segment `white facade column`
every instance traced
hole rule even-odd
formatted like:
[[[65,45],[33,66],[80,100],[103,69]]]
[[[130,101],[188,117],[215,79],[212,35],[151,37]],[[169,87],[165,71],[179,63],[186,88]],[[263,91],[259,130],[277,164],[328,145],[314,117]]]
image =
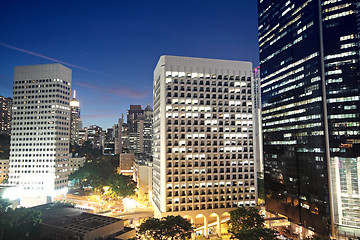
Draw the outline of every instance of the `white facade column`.
[[[221,235],[221,218],[218,214],[217,216],[217,233],[220,238]]]
[[[204,235],[207,239],[208,235],[208,220],[206,216],[204,214]]]

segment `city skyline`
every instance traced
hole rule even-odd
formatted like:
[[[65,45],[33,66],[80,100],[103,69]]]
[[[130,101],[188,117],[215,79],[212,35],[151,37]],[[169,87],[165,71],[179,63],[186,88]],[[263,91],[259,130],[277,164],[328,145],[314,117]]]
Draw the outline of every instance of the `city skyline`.
[[[20,9],[15,2],[3,3],[0,11],[2,22],[0,26],[3,36],[0,40],[0,95],[12,98],[12,83],[14,66],[59,62],[73,69],[73,89],[77,90],[77,98],[82,105],[82,116],[85,127],[94,124],[107,128],[113,125],[130,104],[138,104],[144,107],[148,104],[152,104],[152,80],[153,70],[159,57],[164,54],[222,59],[228,59],[253,62],[254,67],[258,65],[257,18],[256,2],[240,3],[231,0],[225,4],[219,1],[195,2],[170,2],[160,1],[156,3],[137,1],[133,3],[112,2],[106,5],[88,1],[85,8],[81,2],[72,3],[72,6],[61,5],[56,1],[50,2],[41,1],[36,6],[25,2]],[[57,29],[56,34],[52,29]]]

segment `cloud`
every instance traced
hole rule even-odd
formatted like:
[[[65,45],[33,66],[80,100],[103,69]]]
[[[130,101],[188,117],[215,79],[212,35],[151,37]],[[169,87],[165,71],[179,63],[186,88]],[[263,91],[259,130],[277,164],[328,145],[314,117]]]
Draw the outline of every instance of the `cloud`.
[[[89,72],[96,73],[105,76],[109,77],[108,75],[99,71],[94,70],[86,68],[80,66],[65,62],[61,61],[60,60],[45,56],[41,54],[24,49],[13,46],[2,42],[0,42],[0,46],[2,46],[11,49],[26,53],[30,55],[36,56],[42,58],[59,63],[66,65],[70,67],[75,68]]]
[[[134,99],[141,99],[147,97],[151,92],[151,90],[143,90],[141,91],[122,86],[117,85],[116,87],[104,87],[90,83],[80,82],[82,81],[76,83],[81,86],[90,88],[101,92],[105,92],[118,96],[123,97],[125,96]]]

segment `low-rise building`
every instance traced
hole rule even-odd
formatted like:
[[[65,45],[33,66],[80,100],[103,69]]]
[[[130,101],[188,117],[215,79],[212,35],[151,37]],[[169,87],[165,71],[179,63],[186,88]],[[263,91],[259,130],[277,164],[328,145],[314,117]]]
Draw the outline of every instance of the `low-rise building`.
[[[120,155],[119,168],[118,172],[119,174],[128,175],[133,175],[133,169],[135,161],[135,157],[134,154],[130,153],[121,153]]]
[[[134,168],[133,177],[134,181],[137,182],[138,194],[139,199],[141,199],[145,201],[147,201],[151,200],[152,192],[152,165],[137,162],[134,164]]]
[[[40,237],[48,239],[61,239],[65,240],[76,239],[87,240],[104,239],[109,237],[120,238],[124,234],[131,235],[127,238],[135,236],[135,229],[124,228],[124,221],[120,219],[87,213],[82,210],[71,207],[58,204],[46,204],[32,208],[41,212],[42,223],[40,223]]]
[[[70,174],[76,171],[81,167],[83,166],[86,160],[86,158],[84,157],[70,157],[69,159],[69,163],[68,168],[69,174]]]

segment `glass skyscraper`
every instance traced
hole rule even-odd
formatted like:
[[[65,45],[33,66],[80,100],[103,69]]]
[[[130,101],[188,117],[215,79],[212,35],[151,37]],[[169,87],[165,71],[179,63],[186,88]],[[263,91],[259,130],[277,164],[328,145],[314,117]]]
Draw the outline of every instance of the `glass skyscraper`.
[[[266,200],[267,209],[272,212],[284,214],[292,221],[321,235],[336,234],[352,236],[359,236],[360,220],[360,196],[359,192],[360,156],[359,110],[360,106],[359,94],[360,82],[359,49],[359,2],[355,0],[276,0],[258,0],[262,107]]]

